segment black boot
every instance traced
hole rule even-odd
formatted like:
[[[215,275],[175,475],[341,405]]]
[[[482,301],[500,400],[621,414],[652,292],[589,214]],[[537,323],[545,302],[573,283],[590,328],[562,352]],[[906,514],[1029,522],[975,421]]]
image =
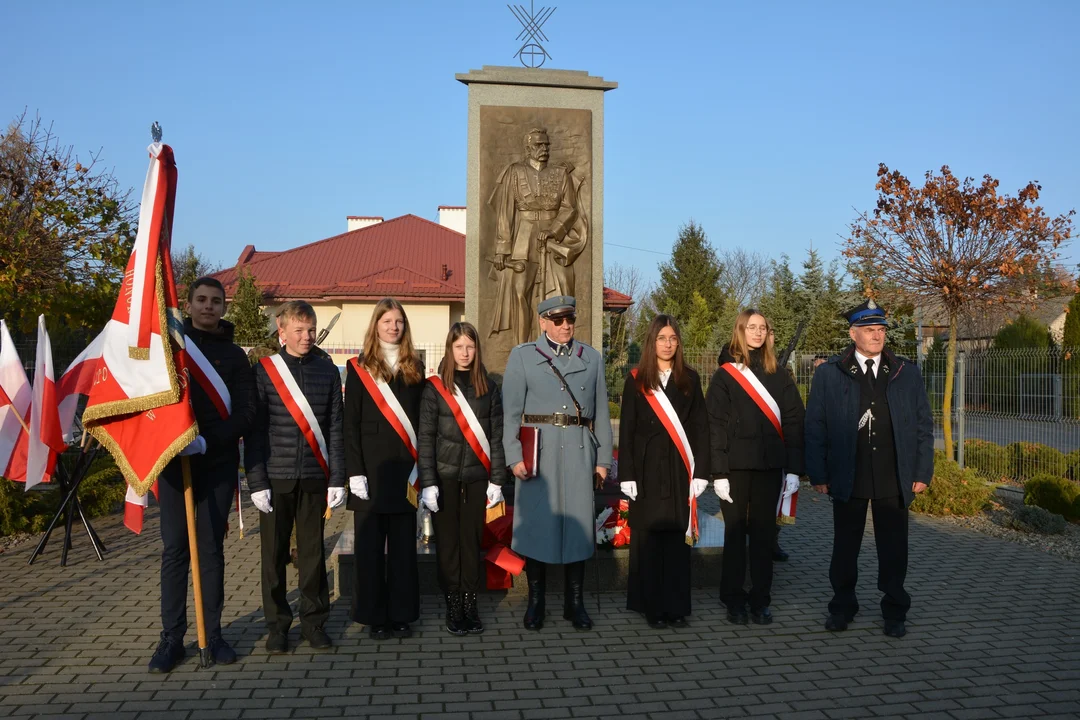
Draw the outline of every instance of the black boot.
[[[592,628],[592,622],[585,608],[583,592],[585,562],[565,564],[565,586],[564,619],[571,621],[574,628],[581,630],[588,630]]]
[[[484,625],[480,619],[478,611],[478,599],[476,593],[463,593],[463,599],[465,622],[465,626],[468,632],[472,634],[479,634],[484,632]]]
[[[461,594],[456,592],[448,592],[446,595],[446,630],[450,633],[454,635],[462,636],[467,634],[467,628],[464,617]]]
[[[524,627],[528,630],[539,630],[543,627],[545,604],[546,564],[532,559],[527,558],[525,567],[528,585],[528,604],[524,618]]]

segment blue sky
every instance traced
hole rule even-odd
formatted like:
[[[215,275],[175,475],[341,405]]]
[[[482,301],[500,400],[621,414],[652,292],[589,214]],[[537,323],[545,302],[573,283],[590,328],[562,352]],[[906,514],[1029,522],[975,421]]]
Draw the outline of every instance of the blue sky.
[[[605,260],[638,266],[651,281],[683,222],[694,217],[717,247],[737,246],[801,259],[810,243],[831,259],[856,210],[873,208],[876,166],[881,161],[913,178],[947,163],[960,175],[995,175],[1010,194],[1031,179],[1043,184],[1043,204],[1052,215],[1080,206],[1080,101],[1078,93],[1080,3],[1070,2],[683,2],[613,2],[562,0],[545,28],[551,67],[587,70],[621,85],[606,96]],[[123,185],[141,188],[151,121],[160,120],[181,167],[174,244],[192,243],[213,261],[230,266],[245,244],[280,250],[345,231],[345,215],[420,215],[434,220],[437,206],[465,204],[466,90],[453,75],[486,65],[513,65],[520,27],[503,2],[117,2],[78,3],[38,0],[5,5],[0,122],[35,111],[81,153],[101,147]],[[1080,260],[1074,245],[1064,252],[1070,268]]]

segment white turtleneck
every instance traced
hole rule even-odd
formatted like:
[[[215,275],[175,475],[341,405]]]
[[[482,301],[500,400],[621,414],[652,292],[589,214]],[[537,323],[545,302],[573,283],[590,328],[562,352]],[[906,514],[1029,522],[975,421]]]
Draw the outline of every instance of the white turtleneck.
[[[392,373],[396,372],[397,368],[400,350],[400,345],[383,341],[380,338],[379,342],[383,357],[390,369]]]

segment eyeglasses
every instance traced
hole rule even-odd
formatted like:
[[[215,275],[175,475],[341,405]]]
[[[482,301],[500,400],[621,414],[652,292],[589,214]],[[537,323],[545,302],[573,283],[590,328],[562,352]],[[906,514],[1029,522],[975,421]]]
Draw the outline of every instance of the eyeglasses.
[[[656,342],[659,344],[670,345],[677,345],[679,341],[677,337],[658,337]]]
[[[576,314],[571,314],[558,317],[550,318],[548,319],[555,327],[561,327],[565,322],[573,326],[576,322]]]

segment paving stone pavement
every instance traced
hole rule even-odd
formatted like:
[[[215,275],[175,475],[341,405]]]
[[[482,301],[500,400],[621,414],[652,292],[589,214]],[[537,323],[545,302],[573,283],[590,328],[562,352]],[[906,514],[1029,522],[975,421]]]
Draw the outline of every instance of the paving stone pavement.
[[[144,671],[157,639],[159,621],[157,584],[160,548],[156,510],[151,509],[143,536],[128,534],[117,515],[97,522],[109,550],[104,562],[96,562],[85,538],[79,535],[68,568],[59,568],[56,540],[34,567],[26,566],[30,545],[0,556],[0,718],[204,719],[301,717],[526,718],[604,717],[735,718],[1077,718],[1080,712],[1080,564],[924,518],[913,518],[908,588],[914,599],[907,638],[885,638],[877,612],[873,539],[869,529],[862,556],[860,590],[863,611],[847,633],[824,632],[831,520],[828,499],[813,495],[801,501],[799,523],[782,534],[792,561],[776,565],[773,626],[736,627],[726,624],[714,588],[697,589],[689,628],[655,631],[627,610],[621,593],[589,594],[594,632],[576,632],[555,613],[541,632],[531,634],[520,627],[524,598],[492,594],[480,598],[487,633],[459,639],[442,631],[437,597],[425,595],[416,637],[377,644],[347,618],[347,606],[336,602],[327,629],[336,644],[331,652],[315,653],[302,643],[289,655],[270,657],[262,650],[257,515],[247,510],[249,536],[228,538],[225,634],[242,658],[233,666],[199,670],[194,653],[168,677]],[[351,517],[340,510],[328,524],[328,547]]]

